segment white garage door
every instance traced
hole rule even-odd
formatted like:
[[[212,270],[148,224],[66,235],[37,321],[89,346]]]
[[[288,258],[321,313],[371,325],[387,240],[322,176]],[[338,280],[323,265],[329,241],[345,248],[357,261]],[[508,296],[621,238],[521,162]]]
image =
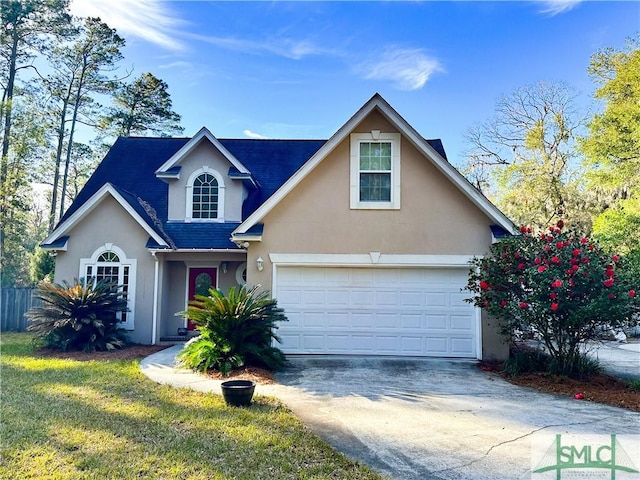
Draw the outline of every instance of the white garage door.
[[[300,267],[282,266],[277,269],[275,293],[279,306],[284,308],[289,321],[281,323],[277,333],[282,339],[281,349],[286,353],[388,355],[460,357],[477,358],[477,325],[475,308],[464,300],[470,293],[460,291],[467,282],[468,268],[368,268]]]

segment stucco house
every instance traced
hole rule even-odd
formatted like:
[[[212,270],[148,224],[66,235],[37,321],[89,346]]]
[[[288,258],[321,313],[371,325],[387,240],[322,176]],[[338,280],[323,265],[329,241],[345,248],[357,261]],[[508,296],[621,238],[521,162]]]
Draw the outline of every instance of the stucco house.
[[[441,141],[425,139],[376,93],[329,140],[286,140],[218,139],[204,127],[193,138],[119,138],[42,247],[56,252],[56,281],[85,277],[111,278],[126,287],[130,310],[120,319],[135,343],[150,344],[173,339],[186,320],[174,314],[184,309],[192,295],[212,285],[224,290],[236,284],[263,285],[289,316],[278,331],[285,354],[349,354],[485,358],[506,356],[506,349],[493,322],[464,300],[470,258],[484,254],[497,236],[517,233],[513,224],[448,162]]]

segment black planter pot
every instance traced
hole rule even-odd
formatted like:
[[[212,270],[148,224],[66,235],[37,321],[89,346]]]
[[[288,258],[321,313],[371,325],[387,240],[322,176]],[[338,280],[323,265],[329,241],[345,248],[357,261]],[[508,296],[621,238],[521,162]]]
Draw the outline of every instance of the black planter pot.
[[[232,380],[228,381],[222,382],[221,386],[224,399],[227,405],[236,406],[248,406],[251,402],[255,388],[255,384],[253,381],[245,380]]]

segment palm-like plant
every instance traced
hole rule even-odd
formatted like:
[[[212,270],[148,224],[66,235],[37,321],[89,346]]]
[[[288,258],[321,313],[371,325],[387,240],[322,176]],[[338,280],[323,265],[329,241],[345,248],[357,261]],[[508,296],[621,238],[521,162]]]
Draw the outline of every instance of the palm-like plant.
[[[32,308],[26,315],[32,322],[27,329],[36,333],[36,338],[40,340],[47,346],[63,350],[102,351],[125,347],[127,341],[125,330],[121,328],[116,314],[127,311],[127,299],[117,284],[103,280],[94,283],[93,279],[79,279],[72,285],[65,281],[61,284],[45,281],[39,283],[35,296],[42,301],[42,306]]]
[[[258,285],[250,289],[232,287],[227,295],[214,288],[209,290],[209,295],[196,295],[186,311],[178,313],[194,322],[202,335],[189,341],[178,357],[185,366],[202,371],[216,369],[226,376],[234,368],[246,365],[275,369],[283,365],[285,361],[284,355],[278,348],[273,346],[273,341],[280,342],[280,338],[273,332],[277,327],[277,322],[286,321],[283,309],[277,307],[277,301],[271,298],[267,291],[260,292]]]

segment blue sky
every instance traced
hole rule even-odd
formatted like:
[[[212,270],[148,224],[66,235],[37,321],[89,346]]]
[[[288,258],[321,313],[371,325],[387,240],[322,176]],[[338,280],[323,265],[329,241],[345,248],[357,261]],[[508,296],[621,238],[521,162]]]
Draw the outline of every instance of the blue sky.
[[[100,17],[127,39],[122,68],[133,68],[135,77],[148,70],[168,83],[175,111],[181,115],[186,136],[194,135],[203,125],[219,138],[328,138],[377,91],[426,138],[442,138],[451,163],[460,164],[465,146],[462,135],[471,126],[491,117],[497,98],[521,86],[542,81],[563,81],[580,91],[581,106],[588,107],[595,87],[586,72],[592,54],[603,47],[624,48],[626,38],[640,31],[640,1],[536,1],[464,2],[460,1],[364,2],[233,2],[122,0],[73,0],[73,13]]]

